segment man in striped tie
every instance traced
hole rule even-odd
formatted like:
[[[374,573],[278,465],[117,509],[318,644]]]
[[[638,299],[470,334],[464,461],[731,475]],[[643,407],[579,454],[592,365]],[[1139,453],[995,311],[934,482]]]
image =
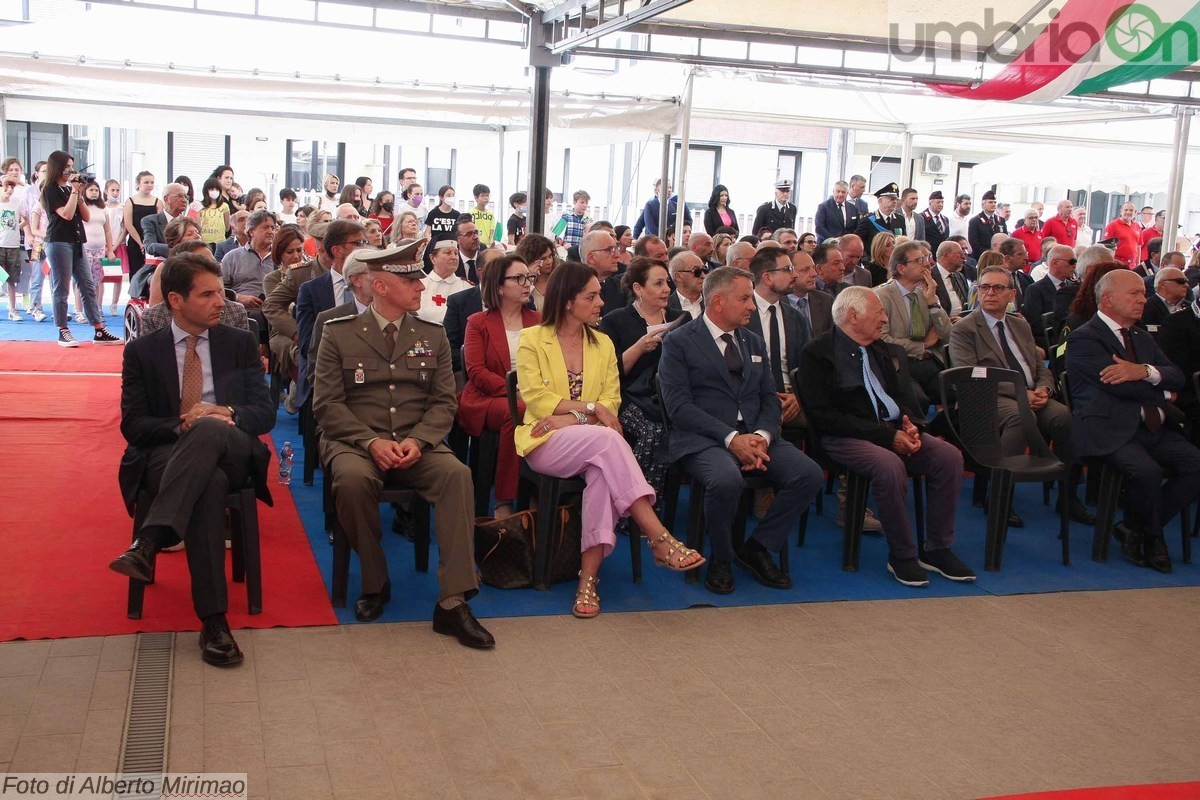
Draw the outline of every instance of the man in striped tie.
[[[249,332],[219,323],[225,290],[219,266],[209,257],[191,253],[170,257],[162,267],[162,290],[173,316],[171,324],[135,340],[126,347],[122,373],[121,430],[129,445],[117,475],[128,510],[143,520],[132,546],[109,565],[111,569],[132,579],[152,582],[157,552],[181,540],[185,541],[194,608],[203,625],[199,640],[203,661],[218,666],[230,666],[244,660],[226,622],[227,594],[224,573],[226,495],[253,484],[260,499],[271,504],[266,478],[271,453],[258,437],[273,429],[276,411],[269,398],[256,340]],[[142,491],[153,497],[148,509],[134,509]]]

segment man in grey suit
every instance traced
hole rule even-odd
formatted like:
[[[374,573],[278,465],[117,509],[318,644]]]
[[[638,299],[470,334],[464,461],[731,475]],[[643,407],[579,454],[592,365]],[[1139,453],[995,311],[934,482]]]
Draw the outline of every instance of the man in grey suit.
[[[848,233],[837,239],[837,246],[843,258],[843,274],[842,283],[846,285],[857,285],[871,288],[872,284],[871,272],[860,264],[864,253],[864,245],[861,237],[854,233]]]
[[[170,183],[164,187],[162,199],[164,211],[142,218],[141,225],[145,252],[149,255],[167,258],[169,249],[164,234],[165,229],[170,222],[186,212],[188,203],[186,189],[182,184]]]
[[[710,273],[704,283],[705,312],[701,317],[678,328],[664,339],[658,375],[667,416],[679,422],[668,437],[668,458],[681,462],[693,479],[693,486],[703,486],[706,529],[712,552],[704,585],[713,593],[728,594],[735,590],[731,565],[734,560],[769,588],[790,589],[792,579],[777,565],[772,555],[788,545],[789,535],[822,486],[822,471],[811,459],[781,437],[781,408],[767,348],[762,338],[744,328],[756,311],[751,273],[724,266]],[[732,528],[742,490],[744,473],[765,475],[776,491],[775,501],[743,547],[735,553],[732,542]]]
[[[950,339],[951,361],[956,366],[976,366],[1015,370],[1024,377],[1025,390],[1040,433],[1052,443],[1056,455],[1066,464],[1074,463],[1071,414],[1065,405],[1051,398],[1054,386],[1054,377],[1037,353],[1030,324],[1019,315],[1005,312],[1015,293],[1009,272],[999,265],[983,269],[978,286],[979,308],[968,314],[952,328]],[[1020,455],[1026,451],[1026,439],[1016,398],[1002,395],[998,399],[1001,444],[1005,455]],[[1072,497],[1071,516],[1078,522],[1094,524],[1095,518],[1078,499]]]
[[[919,241],[908,241],[894,248],[889,269],[893,279],[873,289],[881,301],[888,320],[883,336],[885,342],[901,346],[907,353],[911,378],[922,390],[917,397],[923,408],[940,395],[938,376],[944,365],[943,347],[949,340],[951,324],[938,299],[937,286],[930,273],[932,259],[924,243]]]
[[[791,257],[793,269],[793,279],[791,293],[788,297],[790,304],[797,309],[809,339],[814,338],[827,331],[832,327],[832,298],[829,294],[817,290],[817,275],[812,257],[802,251],[799,251]]]

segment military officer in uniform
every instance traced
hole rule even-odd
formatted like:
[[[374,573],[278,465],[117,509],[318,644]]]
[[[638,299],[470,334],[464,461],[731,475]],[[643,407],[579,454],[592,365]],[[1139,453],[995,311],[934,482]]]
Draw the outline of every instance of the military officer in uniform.
[[[379,493],[385,478],[412,489],[434,506],[439,558],[439,600],[433,609],[433,629],[473,648],[494,647],[494,638],[474,617],[466,601],[476,594],[478,585],[473,555],[473,489],[470,471],[443,442],[454,420],[457,405],[449,344],[443,326],[417,317],[423,285],[422,241],[405,240],[384,250],[359,256],[368,265],[373,294],[372,305],[361,314],[327,320],[317,355],[313,408],[322,430],[322,461],[330,472],[335,510],[362,565],[362,594],[355,606],[356,617],[364,622],[378,618],[391,595],[386,560],[381,544]]]
[[[989,190],[983,194],[981,202],[982,211],[970,220],[968,227],[968,241],[973,255],[977,258],[992,248],[992,240],[996,233],[1008,233],[1007,222],[996,213],[996,196],[994,191]]]
[[[878,209],[873,213],[861,217],[856,232],[863,241],[864,252],[870,254],[872,241],[877,233],[890,232],[897,236],[904,235],[906,230],[902,215],[896,209],[899,196],[899,186],[894,182],[890,182],[874,193],[878,201]]]
[[[768,228],[773,232],[783,228],[794,228],[797,215],[797,208],[790,201],[792,189],[791,180],[781,179],[775,183],[775,199],[762,204],[757,210],[751,234],[757,236],[762,228]]]
[[[924,221],[925,240],[929,243],[931,252],[937,253],[941,243],[947,240],[950,235],[948,218],[943,214],[944,198],[941,190],[935,190],[928,196],[928,208],[921,213]]]

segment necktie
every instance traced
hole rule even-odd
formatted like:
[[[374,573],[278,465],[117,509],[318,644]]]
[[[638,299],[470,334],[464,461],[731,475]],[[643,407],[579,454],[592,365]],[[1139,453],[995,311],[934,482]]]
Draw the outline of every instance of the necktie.
[[[383,331],[389,354],[393,353],[395,348],[397,328],[395,324],[390,322],[384,327]]]
[[[781,339],[776,305],[768,306],[769,320],[770,350],[771,364],[776,386],[776,392],[785,392],[785,385],[783,376]]]
[[[844,204],[840,203],[838,205],[839,214],[842,216],[843,225],[844,229],[848,227],[848,216],[845,209]]]
[[[859,349],[863,365],[863,375],[864,385],[870,397],[878,419],[894,420],[899,419],[900,414],[898,406],[888,394],[871,368],[869,356],[865,347],[860,345]]]
[[[945,218],[940,214],[935,215],[935,219],[939,233],[945,233],[945,229],[946,223]]]
[[[809,297],[806,295],[798,299],[797,307],[803,320],[808,338],[812,337],[812,323],[810,314]]]
[[[724,356],[728,370],[735,386],[740,389],[743,381],[742,371],[743,369],[743,360],[738,345],[731,334],[725,333],[720,338],[725,342],[726,346]]]
[[[478,276],[476,270],[476,262],[474,258],[467,260],[467,279],[476,283],[478,282]]]
[[[968,293],[964,277],[958,272],[950,273],[950,279],[954,289],[964,307],[966,307],[968,297]]]
[[[1151,404],[1142,404],[1142,413],[1145,424],[1150,431],[1156,432],[1161,428],[1162,420],[1159,409]],[[1135,363],[1139,363],[1128,329],[1120,329],[1127,360]]]
[[[1008,341],[1003,320],[996,322],[996,333],[1007,363],[1009,368],[1021,374],[1028,385],[1029,378],[1011,347]]]
[[[202,400],[203,376],[201,361],[196,349],[199,339],[198,335],[189,335],[186,342],[187,348],[184,360],[183,379],[180,400],[180,414],[185,413]]]
[[[343,304],[347,304],[353,302],[354,298],[352,288],[348,281],[343,284],[342,301]]]
[[[920,307],[922,299],[917,291],[911,291],[908,296],[908,300],[910,316],[910,338],[913,340],[923,340],[927,333],[925,320],[921,313]]]

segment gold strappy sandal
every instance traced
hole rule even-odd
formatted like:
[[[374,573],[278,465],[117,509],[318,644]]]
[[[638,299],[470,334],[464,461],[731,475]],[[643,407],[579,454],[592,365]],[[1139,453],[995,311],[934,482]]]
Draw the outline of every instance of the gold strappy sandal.
[[[595,618],[600,612],[600,603],[598,595],[595,590],[599,583],[599,579],[595,576],[588,576],[584,579],[586,584],[584,588],[578,588],[572,610],[573,616],[583,619]],[[582,610],[591,607],[595,610],[588,611]],[[581,572],[579,577],[584,577]]]
[[[648,544],[654,554],[654,560],[656,565],[665,567],[673,571],[685,572],[699,567],[705,563],[706,559],[701,556],[694,562],[685,563],[694,556],[700,556],[697,551],[687,547],[678,541],[669,531],[665,531],[654,539],[648,539]],[[656,551],[657,546],[667,542],[669,549],[665,557],[659,556]]]

